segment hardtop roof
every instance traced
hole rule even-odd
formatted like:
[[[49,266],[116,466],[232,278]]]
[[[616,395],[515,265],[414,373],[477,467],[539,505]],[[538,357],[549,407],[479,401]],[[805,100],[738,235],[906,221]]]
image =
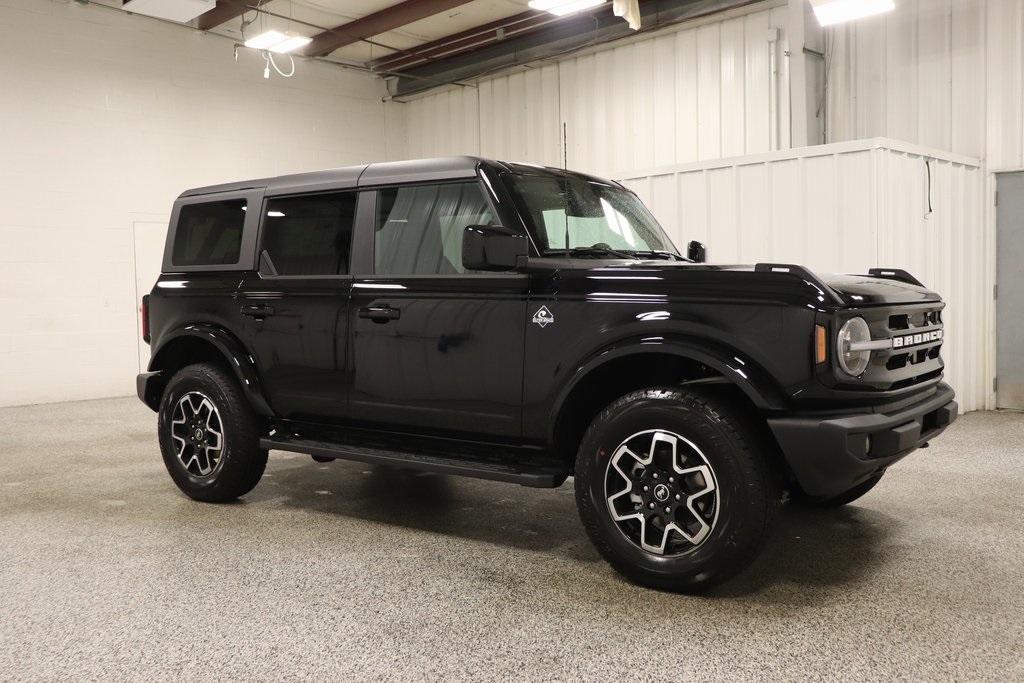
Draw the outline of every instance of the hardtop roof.
[[[263,190],[269,195],[299,192],[363,187],[475,177],[479,167],[484,164],[500,169],[526,173],[539,173],[557,175],[570,175],[607,182],[594,176],[541,165],[499,161],[475,156],[453,156],[423,159],[374,163],[205,186],[186,190],[179,196],[184,197],[245,190]]]

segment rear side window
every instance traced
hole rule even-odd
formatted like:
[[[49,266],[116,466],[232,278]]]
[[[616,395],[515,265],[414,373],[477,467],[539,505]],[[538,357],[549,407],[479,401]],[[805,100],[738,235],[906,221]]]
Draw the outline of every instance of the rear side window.
[[[464,229],[469,226],[494,223],[494,216],[479,186],[475,181],[449,184],[412,186],[382,189],[378,196],[376,233],[374,244],[376,273],[391,275],[426,274],[461,274],[467,271],[462,265],[461,254]]]
[[[172,255],[172,263],[177,266],[190,266],[234,264],[239,261],[243,229],[247,207],[244,198],[220,201],[189,204],[181,206]]]
[[[279,275],[335,275],[349,273],[349,254],[357,197],[355,192],[271,199],[267,204],[267,214],[264,221],[262,248],[267,251]]]

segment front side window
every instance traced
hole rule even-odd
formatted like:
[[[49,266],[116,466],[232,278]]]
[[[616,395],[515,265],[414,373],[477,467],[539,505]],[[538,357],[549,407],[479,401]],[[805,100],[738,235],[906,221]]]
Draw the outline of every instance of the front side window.
[[[239,259],[247,205],[244,199],[227,200],[188,204],[181,207],[177,226],[172,254],[172,263],[176,266],[197,266],[235,264]]]
[[[461,255],[464,230],[468,226],[492,224],[495,220],[490,207],[476,181],[446,184],[407,186],[380,190],[378,194],[376,227],[374,245],[375,273],[388,275],[461,274],[468,272],[462,265]]]
[[[354,192],[339,193],[295,197],[275,198],[268,201],[263,228],[262,247],[269,255],[278,275],[336,275],[348,273],[350,245],[358,195]]]
[[[572,176],[542,175],[511,175],[509,185],[520,210],[532,224],[533,234],[543,254],[560,256],[572,251],[601,253],[611,251],[629,254],[635,252],[664,252],[679,254],[655,219],[635,194],[615,185]]]

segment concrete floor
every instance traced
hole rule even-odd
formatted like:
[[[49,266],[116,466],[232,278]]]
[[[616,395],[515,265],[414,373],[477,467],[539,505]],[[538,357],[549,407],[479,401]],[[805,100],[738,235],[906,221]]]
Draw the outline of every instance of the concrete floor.
[[[0,679],[196,679],[202,678],[479,679],[768,679],[1024,679],[1024,414],[975,413],[962,418],[945,436],[894,469],[873,492],[848,509],[825,513],[786,509],[766,552],[750,570],[709,597],[688,597],[640,589],[619,578],[591,548],[577,518],[570,484],[554,491],[376,469],[353,463],[314,464],[308,457],[274,454],[261,485],[238,505],[195,504],[179,493],[165,473],[155,442],[155,416],[132,398],[0,409]]]

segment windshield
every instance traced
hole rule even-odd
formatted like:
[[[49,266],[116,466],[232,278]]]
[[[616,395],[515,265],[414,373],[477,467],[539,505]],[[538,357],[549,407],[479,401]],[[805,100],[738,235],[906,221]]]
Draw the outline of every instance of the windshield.
[[[615,185],[569,176],[529,175],[511,175],[509,184],[520,210],[530,222],[533,236],[543,256],[563,255],[567,252],[588,252],[592,255],[615,256],[617,252],[629,255],[633,252],[666,252],[677,256],[678,251],[653,217],[636,195]]]

